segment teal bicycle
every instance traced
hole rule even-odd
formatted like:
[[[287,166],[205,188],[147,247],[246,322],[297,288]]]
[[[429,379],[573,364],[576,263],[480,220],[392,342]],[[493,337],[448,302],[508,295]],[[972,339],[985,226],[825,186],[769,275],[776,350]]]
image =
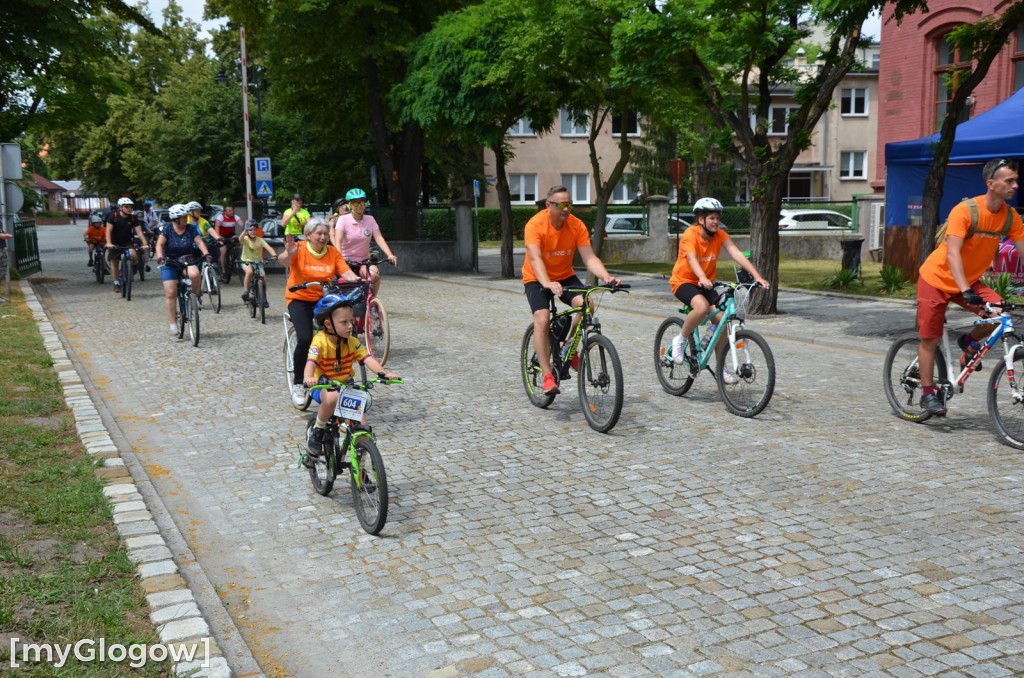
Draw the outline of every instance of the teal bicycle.
[[[328,422],[323,441],[323,454],[318,458],[307,453],[304,441],[301,462],[308,470],[313,487],[318,494],[326,496],[332,491],[336,477],[347,468],[350,472],[351,491],[359,523],[368,534],[377,535],[384,528],[388,512],[388,488],[384,463],[377,447],[371,426],[362,423],[372,402],[370,390],[375,383],[392,384],[404,383],[401,379],[389,380],[380,375],[367,381],[364,371],[362,384],[356,384],[351,378],[347,384],[322,377],[319,384],[311,387],[310,392],[317,390],[340,390],[335,412]],[[309,419],[306,430],[306,441],[311,435],[316,416]]]
[[[656,334],[654,345],[654,357],[655,369],[663,390],[677,397],[685,394],[701,371],[706,369],[714,375],[725,406],[732,413],[742,417],[755,417],[767,406],[774,392],[776,375],[773,355],[765,339],[757,333],[744,327],[745,312],[750,290],[758,285],[754,283],[736,284],[716,280],[713,288],[718,290],[719,297],[714,306],[725,313],[716,327],[708,327],[715,315],[714,311],[695,329],[684,349],[684,354],[679,362],[672,354],[672,342],[682,329],[683,321],[679,316],[670,317],[663,321]],[[713,371],[711,365],[719,340],[723,335],[727,336],[728,349],[723,352]],[[685,316],[692,310],[687,306],[678,310]]]

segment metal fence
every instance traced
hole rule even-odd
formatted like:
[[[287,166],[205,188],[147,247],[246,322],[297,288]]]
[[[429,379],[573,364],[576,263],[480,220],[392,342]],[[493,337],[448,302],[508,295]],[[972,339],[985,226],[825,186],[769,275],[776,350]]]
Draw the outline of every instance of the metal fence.
[[[35,219],[21,219],[14,217],[14,232],[15,268],[21,278],[36,273],[40,273],[41,269]]]

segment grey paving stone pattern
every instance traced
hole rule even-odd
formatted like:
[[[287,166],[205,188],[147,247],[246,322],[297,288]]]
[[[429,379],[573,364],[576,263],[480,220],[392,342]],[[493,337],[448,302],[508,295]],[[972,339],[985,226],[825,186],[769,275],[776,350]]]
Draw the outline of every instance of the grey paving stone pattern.
[[[519,282],[498,280],[493,255],[480,257],[486,273],[419,277],[386,276],[382,292],[393,330],[389,367],[407,379],[406,385],[377,389],[370,416],[386,464],[391,492],[389,522],[379,538],[361,532],[344,478],[329,498],[318,497],[297,462],[305,419],[290,406],[281,370],[283,276],[270,276],[272,305],[266,326],[249,319],[232,281],[220,316],[204,309],[199,348],[167,334],[160,283],[146,279],[126,302],[90,279],[82,249],[44,252],[40,297],[140,462],[262,669],[268,676],[1007,676],[1024,674],[1024,578],[1021,453],[997,442],[983,401],[989,365],[953,401],[948,418],[917,426],[894,418],[881,390],[881,367],[890,332],[913,328],[913,306],[783,292],[780,316],[747,322],[770,340],[778,371],[776,393],[766,411],[752,421],[729,415],[706,372],[682,399],[662,392],[652,367],[652,343],[659,322],[678,308],[664,280],[636,278],[634,294],[604,295],[598,315],[623,359],[626,393],[622,419],[609,435],[588,429],[572,387],[544,411],[529,405],[518,373],[517,352],[530,316]]]

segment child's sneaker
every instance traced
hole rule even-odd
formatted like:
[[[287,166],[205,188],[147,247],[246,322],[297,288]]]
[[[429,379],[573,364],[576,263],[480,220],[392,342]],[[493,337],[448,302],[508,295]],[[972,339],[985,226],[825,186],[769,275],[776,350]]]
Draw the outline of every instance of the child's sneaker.
[[[323,450],[323,439],[326,428],[319,428],[314,426],[307,441],[307,448],[310,454],[315,457],[319,457],[322,456]]]
[[[263,307],[264,309],[269,308],[269,301],[265,300],[263,302]]]
[[[733,372],[728,366],[723,368],[722,377],[722,381],[727,385],[734,385],[738,384],[740,380]]]
[[[115,294],[120,294],[121,292],[121,286],[120,282],[116,281],[114,283],[114,290]]]
[[[685,343],[681,334],[677,334],[672,341],[672,357],[675,364],[682,364],[684,360]]]
[[[241,295],[241,299],[244,301],[248,301],[250,296],[250,294],[248,290],[244,291],[243,291]]]

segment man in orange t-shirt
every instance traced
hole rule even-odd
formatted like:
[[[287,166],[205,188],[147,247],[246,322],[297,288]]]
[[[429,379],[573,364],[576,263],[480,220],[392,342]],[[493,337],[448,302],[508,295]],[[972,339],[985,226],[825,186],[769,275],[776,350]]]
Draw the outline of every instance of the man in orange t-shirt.
[[[571,214],[572,204],[570,192],[563,186],[555,186],[549,190],[546,200],[546,208],[530,219],[525,228],[526,259],[522,269],[525,291],[534,319],[534,346],[543,374],[543,395],[556,395],[559,390],[551,368],[549,335],[548,330],[550,320],[549,301],[553,295],[572,306],[580,306],[584,300],[580,293],[565,292],[563,288],[578,288],[584,286],[574,272],[572,265],[574,255],[578,251],[586,268],[605,284],[617,284],[621,282],[610,275],[591,247],[588,230],[583,222]],[[573,323],[573,330],[579,321],[578,316]]]
[[[972,237],[966,237],[971,224],[970,210],[964,201],[952,208],[947,221],[946,239],[929,256],[919,270],[917,323],[920,340],[918,358],[922,389],[921,405],[934,415],[946,415],[945,404],[934,388],[934,355],[943,332],[947,305],[951,301],[982,317],[986,316],[984,303],[1001,303],[1000,296],[980,281],[981,276],[987,271],[998,248],[1007,216],[1008,203],[1018,188],[1017,163],[1007,159],[992,159],[982,169],[988,192],[975,198],[978,210],[977,229]],[[964,366],[980,348],[979,340],[992,331],[990,326],[980,325],[959,341],[964,352],[960,362]],[[1008,236],[1014,243],[1019,255],[1024,257],[1024,223],[1014,210],[1011,215],[1012,223]]]

